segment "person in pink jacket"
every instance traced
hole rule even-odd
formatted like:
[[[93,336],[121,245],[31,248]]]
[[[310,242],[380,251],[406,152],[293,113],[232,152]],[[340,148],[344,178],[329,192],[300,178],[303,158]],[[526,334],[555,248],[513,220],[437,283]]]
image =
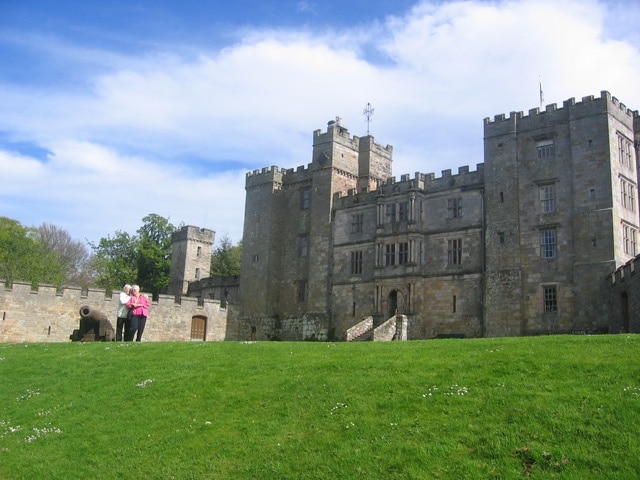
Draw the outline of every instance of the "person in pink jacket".
[[[148,297],[145,295],[140,293],[140,287],[134,284],[131,288],[131,297],[129,301],[126,305],[131,311],[131,323],[125,341],[133,341],[134,337],[137,342],[140,342],[144,331],[148,314],[150,303]]]

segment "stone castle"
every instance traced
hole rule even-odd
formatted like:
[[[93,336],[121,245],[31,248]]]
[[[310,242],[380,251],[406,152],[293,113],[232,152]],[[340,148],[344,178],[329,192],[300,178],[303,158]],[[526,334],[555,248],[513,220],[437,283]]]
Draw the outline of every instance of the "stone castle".
[[[561,333],[601,333],[640,332],[640,282],[637,238],[640,225],[637,191],[639,176],[640,116],[605,91],[600,96],[566,100],[560,109],[555,105],[484,119],[484,163],[435,176],[432,172],[392,177],[392,147],[377,144],[372,136],[354,137],[340,121],[330,121],[326,130],[313,132],[312,163],[295,169],[267,168],[247,173],[241,277],[210,277],[210,261],[215,232],[189,225],[174,233],[169,292],[153,303],[145,337],[148,341],[215,340],[374,340],[509,336]],[[117,295],[105,296],[105,292],[69,289],[59,292],[49,285],[32,292],[28,284],[16,283],[0,292],[0,341],[67,341],[70,330],[77,327],[78,310],[84,303],[110,314],[115,311]]]
[[[631,274],[623,275],[625,269],[634,271],[640,221],[637,196],[640,117],[605,91],[600,96],[566,100],[560,109],[555,105],[484,119],[484,163],[452,173],[392,176],[392,147],[377,144],[372,136],[355,137],[338,121],[329,122],[326,132],[314,131],[311,164],[294,169],[266,168],[247,173],[239,326],[241,338],[324,339],[376,338],[377,328],[389,332],[392,338],[511,336],[579,332],[617,332],[640,331],[639,311],[630,292],[635,284]]]

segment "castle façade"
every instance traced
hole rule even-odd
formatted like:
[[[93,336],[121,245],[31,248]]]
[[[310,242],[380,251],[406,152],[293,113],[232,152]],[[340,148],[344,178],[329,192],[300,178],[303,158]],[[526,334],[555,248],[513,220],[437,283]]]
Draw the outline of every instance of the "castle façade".
[[[239,315],[237,321],[238,339],[346,339],[350,330],[365,322],[370,329],[401,317],[406,339],[421,339],[442,336],[512,336],[557,333],[640,331],[640,326],[630,280],[623,286],[614,273],[635,262],[640,221],[637,195],[640,116],[605,91],[600,96],[566,100],[560,108],[554,105],[484,119],[484,161],[473,170],[463,166],[453,173],[392,176],[392,147],[377,144],[372,136],[354,137],[338,122],[329,122],[326,131],[314,131],[311,164],[295,169],[266,168],[247,173]]]

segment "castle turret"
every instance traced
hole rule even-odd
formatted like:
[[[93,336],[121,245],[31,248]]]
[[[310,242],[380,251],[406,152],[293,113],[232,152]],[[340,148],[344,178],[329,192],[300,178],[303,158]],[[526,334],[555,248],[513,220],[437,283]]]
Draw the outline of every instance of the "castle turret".
[[[348,130],[338,119],[329,122],[326,132],[313,131],[312,162],[306,167],[280,171],[276,166],[247,174],[241,286],[243,316],[251,323],[251,317],[266,316],[277,318],[311,315],[328,320],[331,309],[331,278],[332,212],[334,193],[375,185],[390,176],[392,148],[377,146],[372,136],[362,138],[350,135]],[[251,324],[250,333],[260,335]]]
[[[191,226],[185,226],[172,234],[172,256],[170,274],[170,281],[167,294],[174,295],[182,295],[187,293],[189,283],[209,276],[213,243],[215,239],[215,231]]]

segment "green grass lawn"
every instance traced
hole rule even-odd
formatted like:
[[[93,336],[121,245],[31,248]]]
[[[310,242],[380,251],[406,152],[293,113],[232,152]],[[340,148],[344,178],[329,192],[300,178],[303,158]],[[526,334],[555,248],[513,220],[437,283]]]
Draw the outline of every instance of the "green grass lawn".
[[[640,335],[564,336],[378,343],[318,343],[300,342],[0,344],[0,479],[21,479],[465,479],[559,478],[564,479],[640,479]]]

